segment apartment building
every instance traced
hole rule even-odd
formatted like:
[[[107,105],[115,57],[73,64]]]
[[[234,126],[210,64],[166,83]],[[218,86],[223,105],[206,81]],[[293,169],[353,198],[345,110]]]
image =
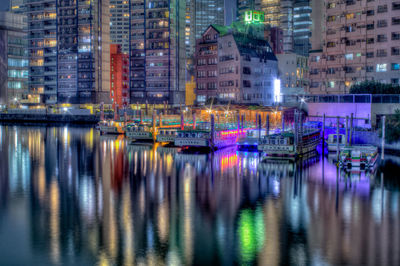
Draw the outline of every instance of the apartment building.
[[[280,81],[281,79],[282,94],[294,95],[295,94],[304,94],[309,82],[308,77],[309,72],[308,65],[308,57],[304,56],[294,53],[288,53],[284,54],[277,54],[276,56],[278,60],[279,75]]]
[[[322,50],[316,50],[311,53],[309,58],[310,68],[310,93],[348,93],[350,88],[353,84],[367,80],[374,80],[385,83],[399,84],[400,74],[400,1],[383,0],[339,1],[327,0],[325,4],[324,17],[326,17],[324,31],[320,37],[324,40]]]
[[[26,16],[9,12],[0,12],[0,104],[14,103],[14,104],[27,102],[30,100],[30,96],[28,92],[28,60],[26,50],[27,41],[26,38]]]
[[[169,103],[167,104],[178,106],[185,101],[185,71],[186,67],[185,22],[185,16],[186,0],[167,0],[154,2],[150,1],[131,0],[130,28],[131,28],[129,36],[130,40],[130,97],[132,103],[141,103],[160,104]]]
[[[37,102],[50,104],[59,103],[92,103],[109,101],[109,9],[109,0],[97,0],[93,1],[81,0],[30,0],[25,2],[28,19],[28,44],[29,66],[29,86],[30,94],[35,95]]]
[[[269,105],[274,102],[274,82],[277,78],[278,74],[277,60],[268,42],[262,39],[257,39],[250,35],[243,33],[221,26],[211,25],[198,41],[196,50],[198,54],[196,55],[197,63],[196,75],[197,91],[197,102],[204,103],[211,97],[217,97],[220,101],[244,104],[252,104]]]
[[[129,50],[129,4],[130,0],[110,0],[110,40],[112,44],[120,44],[121,46],[122,52],[128,54]]]

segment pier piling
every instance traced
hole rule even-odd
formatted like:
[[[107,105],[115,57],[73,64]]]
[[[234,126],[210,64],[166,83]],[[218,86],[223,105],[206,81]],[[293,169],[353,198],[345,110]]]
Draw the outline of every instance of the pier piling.
[[[354,120],[354,115],[355,114],[351,113],[350,124],[350,134],[349,141],[349,145],[352,146],[353,140],[353,131],[354,123],[353,118]]]
[[[348,139],[348,135],[349,127],[348,129],[349,124],[348,126],[349,121],[349,117],[347,115],[346,117],[346,126],[345,124],[346,128],[345,135],[345,140],[346,146],[347,146],[349,142]]]
[[[382,119],[382,144],[381,159],[384,160],[385,146],[385,134],[386,136],[385,128],[386,116],[383,116]]]
[[[266,120],[266,135],[269,136],[270,123],[270,119],[269,115],[267,115]]]
[[[337,152],[337,160],[339,160],[339,133],[340,133],[339,129],[340,131],[339,126],[339,116],[337,116],[336,131],[337,136],[336,137],[337,149],[336,154]]]

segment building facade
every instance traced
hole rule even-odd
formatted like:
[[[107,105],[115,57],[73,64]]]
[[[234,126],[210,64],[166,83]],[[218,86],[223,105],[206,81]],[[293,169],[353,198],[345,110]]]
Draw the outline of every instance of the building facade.
[[[281,79],[282,94],[294,95],[299,94],[304,94],[308,87],[309,80],[308,79],[308,75],[309,71],[308,66],[308,57],[304,56],[294,53],[289,53],[285,54],[277,54],[279,73],[280,81]]]
[[[129,0],[110,0],[110,40],[112,44],[120,44],[122,48],[122,52],[128,54],[129,50]]]
[[[324,12],[326,17],[324,31],[321,37],[324,41],[322,50],[316,50],[310,53],[310,92],[319,94],[348,93],[351,85],[367,80],[373,80],[385,83],[399,84],[400,72],[400,1],[383,0],[379,1],[370,1],[369,0],[340,2],[328,0],[325,3],[326,8]]]
[[[15,104],[28,102],[30,100],[30,96],[28,92],[28,62],[26,46],[27,45],[26,34],[26,16],[21,14],[17,14],[9,12],[0,12],[0,104],[7,104],[11,103]]]
[[[49,104],[60,103],[95,103],[109,100],[109,4],[108,0],[85,1],[81,0],[32,0],[26,2],[28,21],[29,77],[29,89],[31,94],[35,96],[35,101]]]
[[[253,104],[268,105],[274,103],[274,82],[277,78],[278,74],[277,60],[268,42],[262,39],[256,39],[247,34],[236,32],[231,29],[226,29],[225,27],[213,25],[209,27],[202,37],[198,42],[196,50],[198,52],[197,61],[197,100],[200,104],[206,102],[209,98],[216,97],[219,101],[246,104]]]
[[[130,29],[130,97],[132,103],[141,103],[162,104],[166,103],[177,106],[184,103],[185,99],[185,72],[186,68],[185,23],[185,16],[186,0],[168,0],[158,2],[131,0]]]
[[[10,0],[10,4],[9,11],[15,13],[23,14],[26,10],[25,5],[25,0]]]
[[[129,55],[122,53],[122,46],[118,44],[111,44],[110,49],[110,97],[113,105],[117,104],[120,108],[128,105],[130,100],[129,93]]]
[[[312,26],[311,17],[312,8],[310,0],[238,0],[238,7],[239,17],[242,18],[243,14],[246,10],[259,10],[264,12],[264,23],[267,27],[266,29],[278,27],[283,31],[283,49],[285,53],[289,53],[293,52],[307,56],[310,48],[311,24]]]

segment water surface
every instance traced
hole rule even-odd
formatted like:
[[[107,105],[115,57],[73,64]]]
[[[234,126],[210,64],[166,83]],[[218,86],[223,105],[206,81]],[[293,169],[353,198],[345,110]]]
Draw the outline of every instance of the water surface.
[[[161,265],[165,264],[182,265],[242,264],[279,265],[293,264],[300,265],[400,265],[400,215],[399,168],[396,157],[380,169],[367,173],[337,171],[330,157],[317,155],[295,163],[288,161],[261,163],[257,153],[238,152],[234,147],[211,154],[183,154],[178,149],[159,146],[129,146],[123,137],[101,136],[92,128],[57,127],[53,128],[35,127],[0,126],[0,265]]]

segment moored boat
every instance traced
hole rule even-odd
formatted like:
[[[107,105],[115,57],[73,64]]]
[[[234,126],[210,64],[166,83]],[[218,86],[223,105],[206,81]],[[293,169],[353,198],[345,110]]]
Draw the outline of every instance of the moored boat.
[[[364,168],[364,169],[368,168],[372,168],[376,163],[378,159],[378,148],[374,146],[370,145],[355,145],[353,146],[349,146],[341,149],[339,157],[339,166],[346,168]]]
[[[321,142],[320,129],[311,128],[313,129],[305,129],[303,133],[298,135],[298,142],[296,139],[296,134],[292,131],[286,131],[278,134],[274,134],[266,136],[262,139],[259,145],[259,151],[263,152],[264,157],[268,158],[273,157],[279,158],[280,157],[295,157],[303,155],[316,150],[317,145]]]
[[[131,142],[131,143],[139,141],[146,141],[148,142],[155,141],[155,136],[156,132],[152,132],[154,131],[152,126],[148,124],[128,124],[126,128],[126,136]]]
[[[174,143],[177,135],[177,129],[165,128],[159,128],[157,133],[156,140],[157,142],[164,143]]]
[[[337,150],[338,145],[337,141],[339,141],[339,151],[346,146],[346,135],[342,134],[330,134],[327,139],[326,141],[327,145],[327,148],[329,152],[336,152]]]
[[[246,133],[245,137],[239,139],[237,143],[239,151],[240,150],[244,150],[257,151],[260,140],[265,137],[266,133],[265,129],[258,130],[260,129],[248,129]]]
[[[100,134],[124,134],[125,132],[124,122],[111,120],[103,120],[98,123],[98,126],[97,126],[100,132]]]

